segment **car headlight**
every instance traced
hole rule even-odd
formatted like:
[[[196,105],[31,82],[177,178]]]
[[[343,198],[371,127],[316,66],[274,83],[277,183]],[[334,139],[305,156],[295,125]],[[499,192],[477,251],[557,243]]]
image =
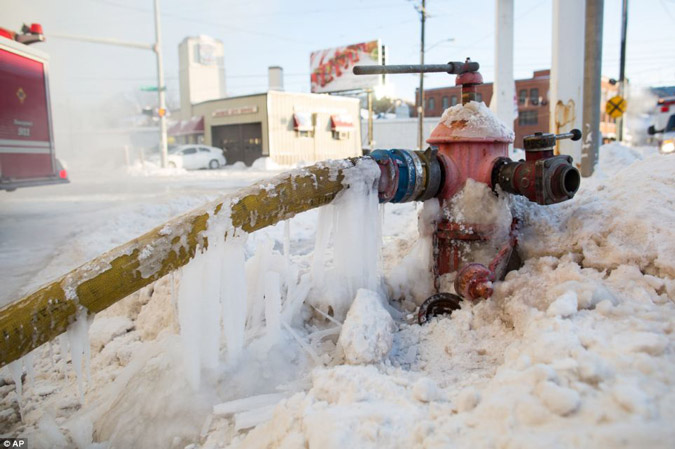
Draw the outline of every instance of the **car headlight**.
[[[664,153],[671,153],[675,151],[675,140],[664,140],[661,145],[661,152]]]

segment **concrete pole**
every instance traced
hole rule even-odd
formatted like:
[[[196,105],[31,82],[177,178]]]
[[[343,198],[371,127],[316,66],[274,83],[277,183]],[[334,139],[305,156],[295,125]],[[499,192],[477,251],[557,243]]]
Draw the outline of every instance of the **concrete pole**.
[[[154,48],[157,60],[157,74],[159,109],[160,137],[160,144],[161,164],[162,168],[166,168],[168,159],[167,140],[166,109],[165,92],[166,89],[164,81],[162,53],[161,46],[161,32],[159,6],[159,0],[154,0],[155,37],[156,37]]]
[[[569,132],[573,128],[581,129],[582,121],[582,107],[584,55],[584,34],[585,0],[554,0],[553,7],[552,63],[551,68],[550,91],[550,116],[549,131],[553,133]],[[581,141],[574,142],[569,139],[565,139],[557,143],[556,153],[571,155],[578,164],[581,154]]]
[[[496,25],[495,54],[495,76],[493,94],[490,106],[491,110],[508,126],[513,129],[514,123],[514,108],[515,86],[513,71],[514,14],[514,0],[496,0]]]
[[[585,60],[584,65],[583,128],[583,139],[581,159],[581,176],[588,177],[592,175],[598,160],[598,153],[600,141],[601,91],[602,41],[603,33],[603,18],[604,0],[586,0]]]
[[[420,73],[419,99],[418,114],[418,148],[421,152],[424,146],[424,73]],[[425,0],[421,0],[421,7],[420,11],[421,19],[421,36],[420,59],[420,64],[424,66],[425,40],[425,21],[426,17]]]

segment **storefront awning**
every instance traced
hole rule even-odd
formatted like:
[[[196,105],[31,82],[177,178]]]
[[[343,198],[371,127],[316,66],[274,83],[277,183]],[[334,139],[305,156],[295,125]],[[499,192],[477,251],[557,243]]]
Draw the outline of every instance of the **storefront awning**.
[[[350,114],[341,114],[339,115],[331,115],[331,127],[333,131],[342,131],[351,130],[353,127],[353,120]]]
[[[312,118],[310,113],[301,112],[297,112],[293,114],[294,128],[295,131],[312,131],[313,129],[312,122]]]
[[[203,116],[195,116],[188,120],[184,120],[178,121],[171,125],[167,131],[167,134],[171,136],[180,136],[196,134],[204,134],[204,120]]]

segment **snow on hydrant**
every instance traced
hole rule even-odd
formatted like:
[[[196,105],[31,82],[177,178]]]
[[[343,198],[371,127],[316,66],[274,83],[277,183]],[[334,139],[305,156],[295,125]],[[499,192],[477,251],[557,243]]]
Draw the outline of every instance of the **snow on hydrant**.
[[[442,72],[457,75],[456,84],[462,87],[462,104],[447,109],[427,140],[430,146],[426,151],[396,150],[375,150],[370,154],[379,164],[381,172],[378,189],[380,202],[395,202],[424,201],[437,197],[441,207],[441,215],[436,222],[433,237],[433,265],[435,294],[426,300],[419,309],[418,320],[421,325],[434,315],[451,312],[460,307],[459,301],[487,299],[493,294],[493,283],[502,279],[517,258],[517,220],[509,209],[508,202],[496,200],[505,193],[523,196],[532,201],[545,206],[572,199],[579,187],[580,175],[569,155],[554,155],[556,140],[569,138],[576,141],[582,137],[577,129],[565,134],[536,133],[524,138],[525,160],[513,161],[508,157],[508,148],[514,139],[514,132],[496,117],[477,97],[476,87],[483,82],[478,63],[468,60],[436,65],[358,66],[353,69],[355,74]]]

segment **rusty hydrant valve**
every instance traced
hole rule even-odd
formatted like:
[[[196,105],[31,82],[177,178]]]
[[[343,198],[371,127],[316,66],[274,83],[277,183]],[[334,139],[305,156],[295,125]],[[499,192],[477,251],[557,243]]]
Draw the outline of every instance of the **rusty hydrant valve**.
[[[514,162],[507,158],[499,158],[494,164],[492,174],[492,184],[493,188],[499,185],[503,191],[524,196],[530,200],[543,205],[559,203],[573,198],[579,188],[581,178],[578,169],[574,167],[572,157],[564,155],[554,156],[554,147],[557,140],[569,138],[574,141],[581,139],[581,133],[578,129],[574,129],[569,133],[556,135],[548,133],[538,133],[524,137],[524,145],[526,153],[526,161]]]

